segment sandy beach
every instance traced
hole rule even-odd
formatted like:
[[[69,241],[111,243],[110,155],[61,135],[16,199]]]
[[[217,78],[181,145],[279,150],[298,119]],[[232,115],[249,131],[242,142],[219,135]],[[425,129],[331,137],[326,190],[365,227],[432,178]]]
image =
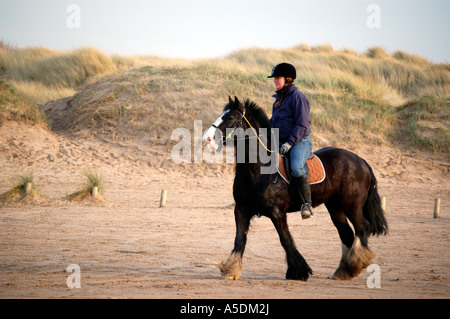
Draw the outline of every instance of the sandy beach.
[[[368,288],[369,271],[350,281],[329,280],[340,260],[341,246],[338,235],[324,206],[316,207],[314,219],[302,220],[299,214],[290,214],[287,219],[298,248],[315,273],[307,282],[285,280],[286,265],[285,256],[276,232],[268,218],[253,218],[243,261],[245,267],[239,281],[221,280],[217,263],[227,258],[233,246],[235,229],[232,198],[233,165],[175,164],[170,159],[170,146],[153,145],[145,139],[113,143],[93,138],[80,139],[64,133],[9,122],[0,127],[0,194],[13,186],[12,177],[31,170],[41,196],[27,203],[7,203],[0,206],[0,298],[233,298],[242,299],[279,298],[283,299],[336,298],[450,298],[450,252],[450,162],[447,158],[425,153],[373,147],[353,149],[371,164],[378,179],[380,196],[386,197],[386,214],[389,225],[389,235],[369,238],[370,248],[378,254],[376,263],[380,268],[381,288]],[[89,201],[71,202],[63,198],[84,182],[83,170],[87,168],[95,168],[102,174],[105,184],[104,201]],[[77,264],[80,271],[80,288],[69,288],[67,266]],[[440,216],[433,219],[434,201],[437,197],[441,199]],[[167,190],[167,207],[159,208],[161,190]]]

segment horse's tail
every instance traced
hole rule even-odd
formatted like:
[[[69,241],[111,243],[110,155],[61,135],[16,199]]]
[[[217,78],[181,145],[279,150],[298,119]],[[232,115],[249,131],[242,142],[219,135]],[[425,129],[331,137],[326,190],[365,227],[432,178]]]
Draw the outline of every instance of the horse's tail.
[[[388,225],[381,205],[381,201],[378,193],[377,186],[377,181],[374,174],[372,169],[368,163],[364,161],[369,169],[371,180],[370,186],[366,200],[363,209],[363,213],[364,217],[369,223],[368,230],[368,234],[375,235],[379,235],[381,234],[386,235],[388,231]]]

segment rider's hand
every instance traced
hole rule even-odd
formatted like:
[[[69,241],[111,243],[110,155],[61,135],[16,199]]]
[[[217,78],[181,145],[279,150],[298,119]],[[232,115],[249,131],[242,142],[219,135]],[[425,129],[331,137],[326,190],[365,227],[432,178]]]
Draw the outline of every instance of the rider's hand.
[[[281,155],[285,155],[287,152],[288,154],[288,152],[292,146],[288,143],[287,142],[285,143],[281,146],[280,151]]]

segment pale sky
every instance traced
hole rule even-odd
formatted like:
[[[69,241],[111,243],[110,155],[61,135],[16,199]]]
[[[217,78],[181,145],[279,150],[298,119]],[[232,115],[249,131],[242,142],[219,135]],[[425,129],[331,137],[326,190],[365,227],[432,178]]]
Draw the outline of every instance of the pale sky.
[[[132,55],[156,55],[169,57],[192,58],[221,57],[239,49],[252,47],[271,48],[287,48],[303,43],[313,46],[321,44],[331,44],[335,49],[352,48],[359,52],[366,52],[369,47],[380,46],[391,52],[399,50],[423,56],[434,62],[450,62],[450,0],[312,0],[306,1],[294,0],[111,0],[0,0],[0,41],[21,47],[32,46],[43,46],[53,49],[67,50],[88,46],[93,46],[104,52]]]

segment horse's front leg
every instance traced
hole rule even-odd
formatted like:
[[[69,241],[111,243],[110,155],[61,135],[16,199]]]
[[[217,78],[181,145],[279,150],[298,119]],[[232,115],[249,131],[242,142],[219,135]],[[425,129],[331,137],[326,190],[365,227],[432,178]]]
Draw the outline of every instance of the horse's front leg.
[[[286,274],[286,279],[298,280],[302,280],[306,281],[313,272],[312,271],[303,257],[298,251],[296,247],[293,239],[289,231],[286,217],[286,213],[282,212],[277,208],[275,208],[272,213],[271,219],[279,235],[281,243],[284,249],[285,249],[288,267]]]
[[[244,251],[247,239],[247,235],[250,223],[251,216],[246,215],[244,209],[236,204],[235,211],[236,234],[235,238],[234,247],[228,259],[225,263],[221,262],[219,266],[221,272],[222,278],[226,279],[235,280],[239,279],[242,272],[242,258]]]

